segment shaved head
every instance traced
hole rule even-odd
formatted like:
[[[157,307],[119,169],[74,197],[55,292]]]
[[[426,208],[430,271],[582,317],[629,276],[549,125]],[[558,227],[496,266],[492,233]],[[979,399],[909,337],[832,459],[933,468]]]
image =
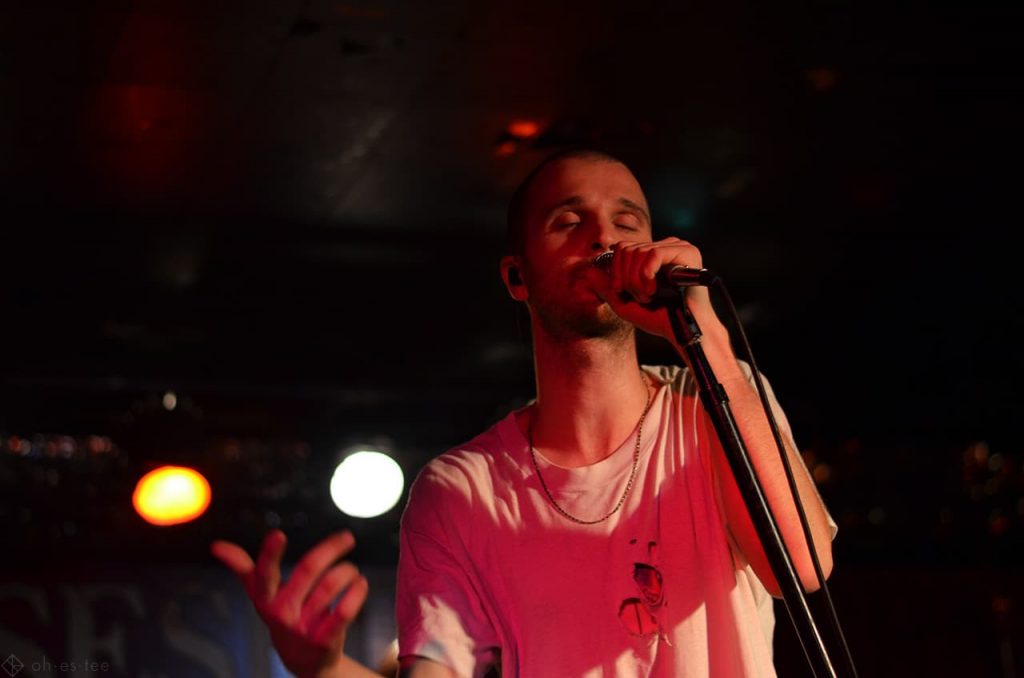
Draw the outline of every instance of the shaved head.
[[[580,160],[601,163],[612,163],[626,165],[621,160],[605,152],[587,148],[574,148],[560,151],[550,155],[537,165],[522,181],[512,196],[508,207],[506,227],[506,254],[520,255],[524,252],[526,240],[526,223],[528,216],[532,190],[537,180],[547,168],[567,160]]]

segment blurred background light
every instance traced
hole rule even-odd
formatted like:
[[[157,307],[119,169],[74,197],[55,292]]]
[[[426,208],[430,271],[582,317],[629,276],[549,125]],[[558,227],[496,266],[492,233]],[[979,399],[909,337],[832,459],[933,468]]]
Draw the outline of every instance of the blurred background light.
[[[330,484],[331,497],[337,508],[347,515],[362,518],[370,518],[384,514],[396,505],[401,497],[404,487],[404,475],[398,463],[389,456],[381,452],[368,450],[360,450],[349,455],[337,466]]]
[[[205,512],[211,501],[211,487],[203,475],[191,468],[174,466],[163,466],[144,475],[137,484],[132,499],[134,508],[142,518],[153,525],[166,526],[189,522],[199,517]]]
[[[540,133],[540,125],[533,120],[521,119],[510,122],[506,130],[508,135],[513,138],[522,140],[534,138]]]

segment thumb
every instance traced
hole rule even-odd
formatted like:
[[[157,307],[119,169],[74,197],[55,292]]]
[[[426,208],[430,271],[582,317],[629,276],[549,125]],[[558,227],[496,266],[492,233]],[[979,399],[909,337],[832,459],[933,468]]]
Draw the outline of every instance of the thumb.
[[[606,271],[595,267],[591,267],[586,269],[584,273],[586,282],[601,299],[611,304],[619,301],[617,292],[613,289],[611,277]]]
[[[210,544],[210,552],[236,575],[247,586],[249,577],[254,569],[254,562],[246,551],[236,544],[222,540],[217,540]]]
[[[610,305],[613,311],[621,317],[621,312],[631,302],[638,301],[629,293],[614,286],[611,276],[606,272],[597,268],[590,268],[585,271],[585,279],[597,296]]]

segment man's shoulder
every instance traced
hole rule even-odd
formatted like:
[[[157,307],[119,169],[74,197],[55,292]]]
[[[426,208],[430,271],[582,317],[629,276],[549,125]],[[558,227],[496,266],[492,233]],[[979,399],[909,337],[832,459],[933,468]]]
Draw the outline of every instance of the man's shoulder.
[[[499,465],[508,463],[510,447],[514,442],[510,440],[510,428],[515,426],[514,417],[510,414],[471,439],[448,449],[430,460],[419,472],[414,483],[414,490],[420,493],[428,493],[438,500],[443,495],[469,497],[493,486],[495,474],[499,472]]]
[[[662,365],[645,365],[641,366],[643,370],[664,384],[668,384],[675,392],[695,392],[697,385],[692,372],[688,367],[676,364]],[[750,364],[745,360],[737,359],[737,363],[748,380],[753,380],[753,373]]]
[[[655,365],[643,364],[641,369],[662,384],[667,384],[674,390],[681,391],[688,380],[690,375],[690,371],[687,367],[675,364],[659,365]]]

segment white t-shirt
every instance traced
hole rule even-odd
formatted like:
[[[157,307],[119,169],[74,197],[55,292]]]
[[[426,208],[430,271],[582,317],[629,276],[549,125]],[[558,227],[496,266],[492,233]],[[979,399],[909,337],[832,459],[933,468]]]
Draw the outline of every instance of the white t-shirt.
[[[415,479],[402,519],[398,577],[397,614],[400,656],[419,655],[452,667],[459,676],[482,676],[496,663],[505,677],[646,676],[715,678],[776,676],[772,662],[773,600],[731,543],[712,481],[709,439],[715,433],[705,427],[695,383],[688,370],[673,366],[643,368],[663,385],[655,392],[642,434],[638,469],[633,487],[620,510],[601,523],[581,526],[557,512],[541,487],[514,412],[477,437],[431,461]],[[577,468],[560,468],[538,454],[538,465],[550,491],[566,512],[588,521],[610,512],[621,497],[632,469],[636,431],[616,451],[596,464]],[[788,425],[772,394],[770,398],[782,436],[792,440]]]

